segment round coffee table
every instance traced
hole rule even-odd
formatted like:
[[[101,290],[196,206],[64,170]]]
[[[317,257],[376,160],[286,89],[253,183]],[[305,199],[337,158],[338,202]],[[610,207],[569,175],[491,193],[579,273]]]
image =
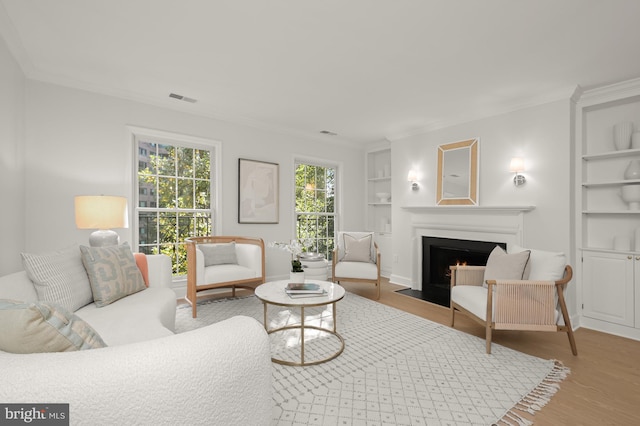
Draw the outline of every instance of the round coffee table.
[[[309,297],[291,297],[284,291],[289,280],[281,280],[264,283],[255,289],[255,296],[263,302],[264,310],[264,326],[268,334],[295,329],[300,330],[301,338],[300,363],[288,361],[272,357],[273,362],[285,365],[298,366],[305,366],[318,364],[332,360],[342,353],[344,349],[344,339],[336,330],[337,319],[336,314],[336,303],[344,297],[346,291],[340,285],[331,282],[314,280],[305,280],[305,283],[316,283],[327,293],[321,296],[313,295]],[[340,346],[336,352],[325,358],[309,362],[305,361],[305,348],[304,344],[305,332],[308,328],[328,333],[338,338]],[[301,320],[300,324],[285,326],[269,330],[267,319],[267,308],[268,304],[284,307],[301,308]],[[327,305],[332,304],[333,328],[329,329],[305,324],[305,308]]]

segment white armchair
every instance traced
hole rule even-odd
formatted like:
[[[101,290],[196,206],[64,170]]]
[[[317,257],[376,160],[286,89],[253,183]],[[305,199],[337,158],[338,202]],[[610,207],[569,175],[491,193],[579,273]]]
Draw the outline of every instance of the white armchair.
[[[451,289],[450,326],[454,326],[455,314],[460,313],[483,325],[486,330],[486,353],[491,354],[492,330],[552,331],[567,332],[573,356],[578,354],[569,315],[564,298],[564,290],[572,278],[572,267],[566,264],[565,254],[545,251],[523,249],[515,246],[509,248],[509,255],[502,251],[502,259],[497,262],[492,258],[497,249],[490,255],[486,266],[451,266]],[[526,254],[522,252],[531,252],[523,261],[510,261],[509,256]]]
[[[333,282],[345,281],[370,283],[376,285],[376,299],[380,299],[380,254],[372,232],[338,232],[332,258],[332,278]]]
[[[197,292],[210,289],[230,287],[235,297],[235,287],[253,289],[257,284],[265,283],[265,260],[264,243],[262,239],[257,238],[234,236],[209,236],[205,237],[192,237],[185,240],[187,244],[187,288],[186,301],[192,305],[192,317],[197,317]]]

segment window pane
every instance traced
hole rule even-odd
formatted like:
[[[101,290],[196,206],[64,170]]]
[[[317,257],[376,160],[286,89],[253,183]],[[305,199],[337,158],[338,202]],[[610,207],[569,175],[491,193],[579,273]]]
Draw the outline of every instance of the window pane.
[[[157,244],[157,214],[154,212],[140,212],[138,216],[139,238],[139,242],[141,245],[152,244]]]
[[[176,208],[176,178],[160,177],[158,179],[159,185],[158,204],[159,208]]]
[[[196,187],[195,200],[195,209],[209,209],[211,204],[210,181],[199,180],[195,182]]]
[[[195,206],[193,195],[194,195],[194,181],[190,179],[177,179],[178,187],[178,195],[177,199],[178,203],[177,207],[185,209],[193,209]]]
[[[188,177],[193,177],[194,173],[193,166],[193,148],[176,147],[175,152],[177,160],[178,167],[177,172],[177,176]]]
[[[159,212],[159,243],[162,244],[172,243],[176,242],[176,230],[177,214],[172,212]]]
[[[210,165],[211,159],[210,152],[206,150],[194,150],[194,158],[195,166],[194,164],[195,172],[194,177],[201,179],[209,180],[210,176]]]
[[[174,148],[169,145],[158,145],[158,150],[156,155],[151,158],[157,170],[156,173],[163,176],[175,176],[175,159]]]

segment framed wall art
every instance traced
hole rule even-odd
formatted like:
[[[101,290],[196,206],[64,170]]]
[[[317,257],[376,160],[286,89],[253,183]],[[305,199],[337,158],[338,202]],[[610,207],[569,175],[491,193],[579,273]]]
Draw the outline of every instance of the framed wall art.
[[[275,224],[279,222],[279,164],[240,158],[238,168],[238,223],[256,223]]]

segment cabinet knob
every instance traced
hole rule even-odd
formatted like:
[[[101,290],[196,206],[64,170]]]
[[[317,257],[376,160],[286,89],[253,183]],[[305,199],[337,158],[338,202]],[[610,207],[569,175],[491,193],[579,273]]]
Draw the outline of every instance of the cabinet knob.
[[[628,259],[632,259],[634,257],[630,255],[627,256]]]
[[[635,260],[636,258],[636,260],[640,260],[640,256],[636,256]]]

